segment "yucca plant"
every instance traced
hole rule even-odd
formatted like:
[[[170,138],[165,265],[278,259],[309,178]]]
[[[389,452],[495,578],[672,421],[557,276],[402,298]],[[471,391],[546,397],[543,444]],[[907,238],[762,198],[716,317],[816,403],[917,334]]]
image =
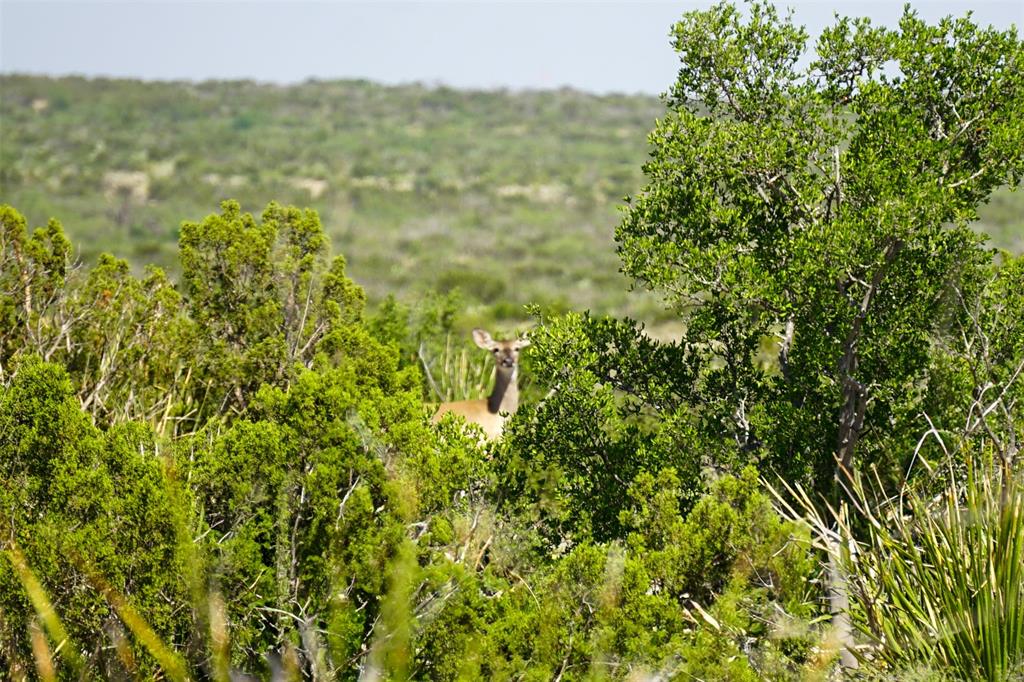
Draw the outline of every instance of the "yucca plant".
[[[493,371],[493,366],[487,355],[464,347],[454,347],[450,333],[446,338],[444,348],[439,357],[430,359],[424,345],[419,348],[419,356],[424,372],[433,394],[439,401],[474,399],[485,395],[491,382]]]
[[[910,490],[893,499],[877,502],[882,487],[877,473],[868,485],[857,476],[847,485],[848,501],[837,508],[825,503],[823,512],[801,488],[786,486],[800,513],[777,495],[790,515],[807,518],[823,548],[842,569],[850,602],[850,618],[867,643],[856,652],[867,668],[892,672],[924,667],[959,679],[1000,681],[1019,678],[1024,660],[1024,490],[1019,472],[1001,474],[991,468],[969,463],[966,477],[951,476],[936,495]]]

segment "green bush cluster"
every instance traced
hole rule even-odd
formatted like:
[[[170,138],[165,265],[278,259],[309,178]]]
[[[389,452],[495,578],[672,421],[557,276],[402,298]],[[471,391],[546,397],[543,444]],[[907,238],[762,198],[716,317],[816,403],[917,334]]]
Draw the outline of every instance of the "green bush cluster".
[[[72,266],[59,223],[30,235],[20,214],[3,207],[5,306],[10,322],[3,339],[0,415],[6,560],[0,565],[0,604],[5,634],[0,650],[12,675],[23,676],[49,655],[61,676],[225,675],[231,668],[266,676],[278,668],[319,678],[354,678],[371,669],[388,676],[438,679],[626,676],[636,671],[727,670],[748,675],[793,673],[808,661],[814,638],[807,630],[779,637],[778,614],[806,623],[818,608],[806,582],[817,571],[804,530],[777,517],[752,470],[716,481],[709,496],[690,509],[698,484],[682,485],[674,468],[657,466],[637,473],[623,505],[592,504],[594,517],[619,516],[601,532],[551,533],[564,518],[557,499],[516,493],[509,484],[544,469],[543,440],[522,432],[517,445],[485,449],[451,422],[434,429],[426,421],[424,378],[411,347],[450,332],[451,301],[439,299],[416,319],[395,302],[367,320],[361,290],[344,276],[342,260],[327,261],[317,215],[272,205],[257,219],[228,201],[220,213],[181,229],[182,283],[179,292],[157,270],[138,281],[123,262],[104,256],[87,272]],[[35,577],[63,629],[60,638],[39,610],[27,575]],[[49,635],[49,654],[33,648],[33,631]],[[761,652],[754,663],[739,655],[753,646]]]

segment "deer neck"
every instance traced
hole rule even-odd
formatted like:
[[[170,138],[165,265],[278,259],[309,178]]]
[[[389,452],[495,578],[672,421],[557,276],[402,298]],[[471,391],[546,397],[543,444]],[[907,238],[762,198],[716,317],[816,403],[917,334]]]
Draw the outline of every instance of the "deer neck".
[[[496,371],[495,384],[492,392],[487,401],[489,413],[496,414],[500,412],[514,413],[517,409],[519,396],[517,382],[517,367],[507,368],[499,366]]]

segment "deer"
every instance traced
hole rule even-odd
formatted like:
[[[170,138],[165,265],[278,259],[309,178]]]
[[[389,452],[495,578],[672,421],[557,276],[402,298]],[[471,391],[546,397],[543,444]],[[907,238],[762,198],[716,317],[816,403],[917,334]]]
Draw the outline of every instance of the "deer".
[[[495,440],[501,436],[505,422],[517,410],[519,401],[518,380],[519,351],[531,344],[526,337],[499,341],[493,339],[490,334],[482,329],[477,328],[472,331],[472,337],[477,346],[492,353],[496,363],[495,383],[489,397],[485,399],[456,401],[441,403],[432,419],[434,423],[438,423],[445,414],[452,413],[463,417],[467,423],[475,424],[481,427],[487,440]]]

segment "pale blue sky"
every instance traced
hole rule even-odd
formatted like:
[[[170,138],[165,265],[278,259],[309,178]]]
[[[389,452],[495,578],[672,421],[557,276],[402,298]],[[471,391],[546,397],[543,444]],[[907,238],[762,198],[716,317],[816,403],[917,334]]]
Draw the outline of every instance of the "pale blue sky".
[[[686,10],[710,6],[710,1],[639,2],[350,2],[323,0],[316,2],[218,1],[97,1],[0,0],[0,72],[195,80],[248,78],[282,84],[312,78],[364,78],[386,83],[420,82],[466,88],[550,88],[569,86],[595,92],[663,92],[674,80],[676,60],[667,38],[670,26]],[[834,12],[871,16],[876,23],[893,25],[902,12],[903,0],[852,2],[793,0],[777,2],[781,8],[792,7],[796,20],[815,34],[831,21]],[[1003,28],[1024,25],[1024,0],[920,0],[912,5],[927,19],[974,10],[975,21]]]

